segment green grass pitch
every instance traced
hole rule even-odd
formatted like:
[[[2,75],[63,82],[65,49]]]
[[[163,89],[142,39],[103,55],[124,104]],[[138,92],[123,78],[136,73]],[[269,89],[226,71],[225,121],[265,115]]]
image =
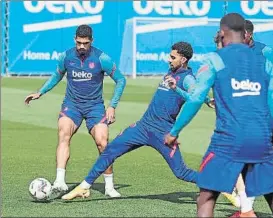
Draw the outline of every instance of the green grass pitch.
[[[7,78],[2,78],[2,100],[1,121],[2,128],[1,141],[2,173],[2,217],[147,217],[196,217],[196,195],[198,191],[196,186],[176,179],[159,153],[149,147],[144,147],[125,155],[117,160],[114,165],[116,187],[121,194],[123,198],[113,200],[103,196],[104,186],[102,178],[98,179],[93,187],[91,199],[77,199],[70,202],[59,200],[48,203],[37,203],[33,201],[28,192],[28,184],[37,177],[43,177],[53,182],[55,178],[55,153],[57,141],[57,119],[65,90],[65,82],[61,82],[58,86],[39,100],[34,102],[28,107],[24,105],[24,99],[27,94],[34,92],[44,83],[45,79]],[[128,79],[127,86],[121,101],[117,109],[116,123],[110,126],[110,140],[114,138],[120,131],[141,117],[145,110],[157,86],[159,79],[140,78],[136,80]],[[199,168],[200,162],[209,142],[212,133],[215,120],[214,111],[204,106],[193,121],[181,134],[179,138],[180,146],[183,156],[188,166],[195,169]],[[84,122],[82,126],[71,142],[71,157],[67,169],[67,183],[72,187],[81,182],[98,156],[96,147],[92,139],[87,133]],[[227,217],[237,210],[221,195],[216,206],[215,217]],[[259,216],[270,216],[270,211],[263,198],[258,198],[255,203],[255,209]],[[105,79],[104,95],[106,105],[111,97],[114,85],[112,81]]]

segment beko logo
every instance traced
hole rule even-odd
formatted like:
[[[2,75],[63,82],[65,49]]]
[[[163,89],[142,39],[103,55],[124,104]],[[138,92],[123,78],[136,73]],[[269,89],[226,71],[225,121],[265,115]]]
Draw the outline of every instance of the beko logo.
[[[92,79],[92,73],[88,73],[84,71],[77,72],[73,70],[72,72],[73,80],[74,81],[87,81]]]
[[[266,15],[271,16],[273,16],[273,1],[241,1],[241,7],[243,12],[247,15],[256,15],[261,12]]]
[[[51,21],[45,21],[38,23],[25,24],[23,27],[23,31],[26,33],[31,32],[35,32],[56,29],[77,26],[83,24],[98,24],[102,22],[102,15],[100,14],[104,8],[104,1],[93,1],[95,2],[87,1],[24,1],[23,4],[25,9],[30,13],[36,14],[46,12],[53,14],[69,14],[76,13],[82,15],[87,15],[82,17],[63,19]]]
[[[232,78],[231,81],[231,85],[233,90],[237,92],[233,92],[232,95],[234,97],[251,96],[256,95],[260,95],[261,85],[259,82],[251,82],[251,81],[247,79],[247,80],[238,81],[234,78]]]
[[[211,6],[211,2],[209,1],[144,1],[146,2],[138,1],[133,1],[133,7],[136,13],[140,15],[148,15],[153,12],[155,12],[160,15],[186,15],[203,16],[207,14],[210,10]]]

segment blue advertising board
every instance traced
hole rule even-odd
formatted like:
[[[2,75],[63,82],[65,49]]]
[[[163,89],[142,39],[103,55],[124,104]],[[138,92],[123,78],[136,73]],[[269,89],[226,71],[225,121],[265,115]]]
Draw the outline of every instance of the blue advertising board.
[[[129,74],[157,74],[165,72],[168,68],[167,59],[170,46],[174,43],[182,40],[189,41],[193,46],[195,54],[191,64],[196,68],[203,54],[214,49],[213,37],[219,26],[219,20],[223,15],[223,9],[224,1],[211,2],[207,1],[127,1],[123,2],[103,1],[11,1],[9,19],[9,72],[20,75],[43,74],[50,74],[55,70],[56,62],[60,53],[74,46],[74,38],[76,27],[81,24],[88,24],[92,26],[94,33],[94,45],[110,55],[124,73]],[[273,1],[235,1],[228,3],[228,12],[236,12],[253,21],[258,30],[255,36],[258,40],[273,46],[273,19]]]

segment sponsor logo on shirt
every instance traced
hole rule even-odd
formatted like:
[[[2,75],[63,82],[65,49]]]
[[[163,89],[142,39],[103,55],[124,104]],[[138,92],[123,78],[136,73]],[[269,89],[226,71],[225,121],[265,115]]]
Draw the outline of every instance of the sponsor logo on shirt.
[[[74,81],[87,81],[92,79],[92,73],[88,73],[84,71],[77,72],[73,70],[72,72],[73,80]]]
[[[233,97],[251,96],[255,96],[260,95],[260,91],[262,87],[260,83],[258,82],[253,82],[248,79],[246,80],[238,81],[234,78],[231,79],[231,84],[232,88],[234,91],[232,94]]]

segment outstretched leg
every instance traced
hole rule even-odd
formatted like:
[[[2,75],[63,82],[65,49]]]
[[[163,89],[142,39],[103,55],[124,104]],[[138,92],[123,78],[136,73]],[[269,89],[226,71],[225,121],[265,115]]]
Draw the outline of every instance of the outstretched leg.
[[[147,135],[140,126],[133,126],[128,128],[120,135],[115,138],[112,142],[108,144],[103,152],[99,157],[96,162],[91,169],[83,182],[68,194],[63,196],[61,199],[70,200],[76,197],[88,197],[90,194],[89,189],[95,181],[116,159],[122,155],[131,151],[138,148],[147,143]]]

